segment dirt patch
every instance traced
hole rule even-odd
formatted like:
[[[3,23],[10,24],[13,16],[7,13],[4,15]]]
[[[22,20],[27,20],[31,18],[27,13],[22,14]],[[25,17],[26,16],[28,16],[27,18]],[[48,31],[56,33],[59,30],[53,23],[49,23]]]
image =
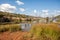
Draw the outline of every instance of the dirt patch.
[[[18,31],[19,32],[15,32],[9,33],[11,32],[5,32],[0,34],[0,40],[23,40],[24,35],[28,34],[28,32],[24,32]]]

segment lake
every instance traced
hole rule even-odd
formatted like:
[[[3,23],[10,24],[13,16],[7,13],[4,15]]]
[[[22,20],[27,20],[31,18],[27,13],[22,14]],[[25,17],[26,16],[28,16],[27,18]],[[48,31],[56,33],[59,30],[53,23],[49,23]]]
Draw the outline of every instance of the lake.
[[[29,31],[31,28],[32,24],[30,23],[20,23],[20,28],[21,26],[22,31]]]

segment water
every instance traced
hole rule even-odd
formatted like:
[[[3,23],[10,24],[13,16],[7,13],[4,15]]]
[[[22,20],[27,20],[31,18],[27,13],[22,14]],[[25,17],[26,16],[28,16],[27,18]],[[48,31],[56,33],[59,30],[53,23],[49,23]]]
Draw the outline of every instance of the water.
[[[20,28],[21,26],[22,31],[29,31],[31,28],[32,24],[30,23],[20,23]]]

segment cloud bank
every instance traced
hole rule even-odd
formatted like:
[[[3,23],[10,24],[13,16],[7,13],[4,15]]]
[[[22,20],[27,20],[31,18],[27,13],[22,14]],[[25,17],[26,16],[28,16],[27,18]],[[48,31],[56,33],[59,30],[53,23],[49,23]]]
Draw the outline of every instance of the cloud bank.
[[[14,12],[16,9],[16,7],[9,4],[1,4],[0,7],[0,11],[7,12]]]

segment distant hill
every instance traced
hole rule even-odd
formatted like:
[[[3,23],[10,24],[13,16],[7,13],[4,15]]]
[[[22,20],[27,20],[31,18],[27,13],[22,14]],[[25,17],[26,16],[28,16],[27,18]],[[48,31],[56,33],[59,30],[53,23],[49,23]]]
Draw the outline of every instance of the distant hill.
[[[60,18],[60,15],[59,15],[54,18]]]
[[[8,22],[14,22],[14,23],[19,23],[23,21],[27,22],[26,21],[31,21],[32,22],[32,21],[37,21],[37,22],[42,21],[43,22],[43,21],[47,21],[46,18],[42,18],[42,17],[34,17],[34,16],[24,15],[24,14],[17,14],[17,13],[8,13],[8,12],[2,12],[0,11],[0,21],[4,20],[5,21],[7,19]],[[60,15],[51,18],[48,18],[48,20],[51,20],[52,21],[60,22]],[[3,19],[5,17],[5,19]],[[3,16],[5,16],[3,17]],[[2,17],[2,18],[1,18]],[[8,18],[8,19],[7,18]]]
[[[2,12],[0,10],[0,15],[2,15],[14,17],[21,17],[25,18],[29,17],[33,17],[34,16],[30,16],[21,14],[14,13]]]
[[[55,17],[57,20],[57,22],[60,22],[60,15],[59,15]]]
[[[34,20],[32,19],[37,17],[35,17],[26,15],[14,13],[2,12],[0,10],[0,20],[3,20],[4,17],[10,19],[8,20],[12,20],[12,22],[14,22],[18,23],[22,21],[29,21]]]

